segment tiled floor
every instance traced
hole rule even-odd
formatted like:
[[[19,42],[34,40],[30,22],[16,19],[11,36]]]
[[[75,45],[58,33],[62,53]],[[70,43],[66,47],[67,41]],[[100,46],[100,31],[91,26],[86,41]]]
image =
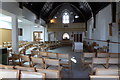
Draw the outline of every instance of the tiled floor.
[[[79,78],[79,80],[87,80],[89,80],[84,78],[89,78],[88,74],[89,76],[88,71],[88,69],[83,70],[81,69],[80,56],[82,53],[76,53],[72,51],[72,47],[66,46],[68,47],[63,47],[51,50],[49,50],[49,52],[53,52],[67,54],[65,53],[70,54],[71,58],[74,57],[75,57],[76,63],[72,62],[72,71],[70,72],[69,70],[65,70],[62,72],[62,76],[64,73],[64,78]],[[80,78],[81,78],[82,79],[80,79]]]

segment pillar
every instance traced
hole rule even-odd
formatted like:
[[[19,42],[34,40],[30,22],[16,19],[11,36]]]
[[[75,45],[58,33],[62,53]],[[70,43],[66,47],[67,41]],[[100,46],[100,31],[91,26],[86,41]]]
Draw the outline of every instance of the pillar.
[[[12,19],[12,49],[14,53],[15,51],[16,55],[19,51],[18,50],[19,47],[18,42],[18,20],[17,16],[13,16]]]

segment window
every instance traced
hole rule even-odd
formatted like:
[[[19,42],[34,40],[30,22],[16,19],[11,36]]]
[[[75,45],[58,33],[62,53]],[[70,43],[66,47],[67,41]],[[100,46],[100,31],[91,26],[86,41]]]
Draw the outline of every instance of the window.
[[[68,33],[64,33],[63,35],[63,39],[70,39],[70,37]]]
[[[66,11],[64,14],[63,12],[63,23],[65,24],[69,23],[69,15]]]

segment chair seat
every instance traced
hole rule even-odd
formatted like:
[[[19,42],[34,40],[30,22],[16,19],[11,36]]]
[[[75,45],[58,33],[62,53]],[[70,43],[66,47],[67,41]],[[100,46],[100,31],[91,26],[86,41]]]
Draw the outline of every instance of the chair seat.
[[[65,59],[61,59],[60,62],[60,64],[64,65],[68,65],[69,64],[69,60]]]

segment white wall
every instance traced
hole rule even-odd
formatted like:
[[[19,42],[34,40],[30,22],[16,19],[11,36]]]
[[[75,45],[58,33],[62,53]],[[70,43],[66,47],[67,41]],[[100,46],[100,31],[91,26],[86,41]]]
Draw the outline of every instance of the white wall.
[[[86,36],[87,34],[87,38],[92,39],[92,34],[93,22],[93,18],[92,18],[88,20],[87,25],[87,33]]]
[[[36,24],[30,21],[24,19],[24,22],[23,23],[19,23],[19,28],[22,28],[23,30],[23,36],[19,36],[19,40],[29,41],[33,41],[33,32],[36,31],[42,32],[41,37],[41,38],[43,42],[45,38],[45,41],[48,41],[48,34],[46,29],[47,28],[40,25],[38,26],[40,27],[33,27],[37,25]],[[44,39],[44,35],[45,33],[45,37]],[[45,29],[45,30],[44,31],[44,29]]]
[[[12,29],[12,26],[10,22],[8,22],[0,20],[0,28],[8,29]]]
[[[112,16],[111,5],[109,5],[103,9],[101,11],[100,10],[96,16],[96,26],[95,31],[94,29],[92,33],[93,24],[93,20],[92,17],[89,21],[88,19],[87,26],[87,38],[91,39],[95,39],[91,41],[92,40],[88,40],[90,43],[95,42],[96,42],[102,47],[103,46],[107,46],[107,43],[106,42],[94,41],[97,40],[106,40],[110,39],[110,41],[117,42],[118,42],[118,25],[113,26],[112,29],[112,35],[113,36],[109,37],[109,23],[113,22],[112,21]],[[118,44],[110,43],[110,52],[117,53],[118,53]]]
[[[35,21],[36,17],[34,13],[33,13],[29,10],[24,7],[25,8],[21,9],[19,8],[19,4],[16,2],[2,2],[2,9],[7,11],[15,15],[18,15],[20,17],[24,17],[24,18],[29,20],[33,22]]]
[[[113,22],[112,21],[112,16],[111,5],[108,5],[108,6],[100,11],[99,12],[96,16],[96,30],[94,32],[94,38],[93,36],[94,39],[103,40],[107,40],[108,39],[109,31],[109,23]]]
[[[35,24],[34,21],[35,23],[36,15],[29,10],[24,7],[22,8],[24,9],[20,9],[19,6],[20,5],[16,2],[2,2],[2,7],[1,6],[0,8],[3,8],[1,9],[4,10],[6,12],[8,12],[7,14],[11,16],[12,16],[12,15],[16,15],[20,18],[22,17],[23,22],[21,23],[19,23],[18,27],[23,29],[23,36],[19,36],[19,40],[33,41],[33,32],[36,31],[42,31],[43,33],[41,37],[43,38],[43,42],[44,40],[44,34],[43,36],[44,32],[44,27],[36,28],[34,28]],[[46,28],[45,30],[45,35],[46,33],[45,40],[48,40],[48,36]],[[41,24],[44,25],[45,25],[45,21],[41,19],[39,20],[41,20]],[[5,24],[7,28],[7,26],[9,25]],[[13,14],[11,15],[12,14],[8,14],[11,13]],[[3,12],[2,10],[2,14]]]
[[[50,41],[55,41],[55,40],[59,40],[60,41],[60,40],[63,40],[63,35],[64,33],[68,33],[70,37],[70,40],[73,40],[73,37],[71,37],[72,33],[74,34],[77,34],[78,33],[78,34],[82,34],[82,37],[84,39],[84,32],[68,32],[66,31],[66,32],[55,32],[55,34],[54,34],[54,32],[49,32],[49,36],[50,36]],[[55,35],[55,38],[54,38],[54,35]],[[56,38],[56,39],[55,39]]]

